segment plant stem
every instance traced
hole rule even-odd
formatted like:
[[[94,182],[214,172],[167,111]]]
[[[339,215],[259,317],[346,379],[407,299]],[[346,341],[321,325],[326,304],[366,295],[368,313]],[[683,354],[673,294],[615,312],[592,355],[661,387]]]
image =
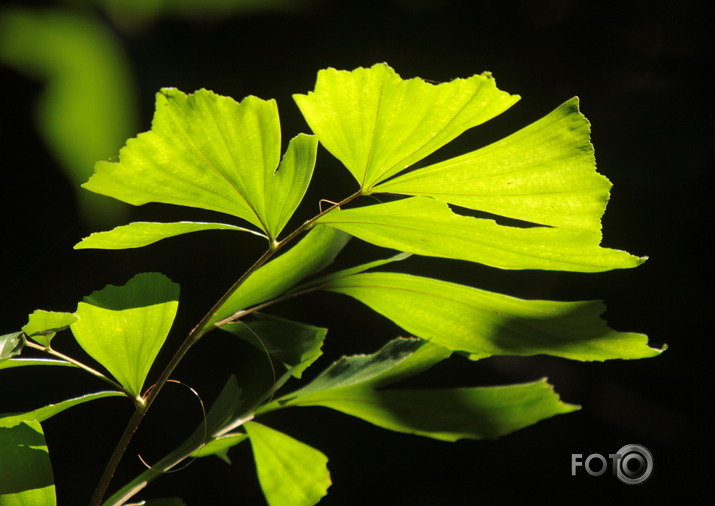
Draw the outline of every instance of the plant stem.
[[[305,231],[313,227],[319,218],[339,207],[348,203],[363,195],[362,190],[358,191],[331,206],[305,222],[282,240],[271,244],[270,248],[263,253],[254,263],[221,297],[202,318],[199,322],[189,333],[164,369],[159,378],[136,408],[116,446],[108,462],[91,499],[90,506],[100,506],[116,470],[129,444],[147,412],[175,369],[192,346],[209,330],[209,323],[227,300],[235,293],[250,276],[269,261],[275,254]],[[234,320],[234,315],[227,320]]]

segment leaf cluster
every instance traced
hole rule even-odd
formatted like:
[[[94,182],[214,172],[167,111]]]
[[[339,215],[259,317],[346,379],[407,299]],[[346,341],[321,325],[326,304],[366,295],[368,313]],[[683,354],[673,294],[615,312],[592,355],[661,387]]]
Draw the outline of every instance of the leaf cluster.
[[[649,347],[645,335],[612,331],[600,317],[606,307],[598,301],[527,300],[433,278],[389,271],[389,264],[417,255],[480,263],[494,268],[594,272],[635,267],[645,259],[601,246],[601,222],[611,183],[596,171],[588,124],[573,98],[534,123],[491,145],[426,166],[419,163],[467,130],[484,123],[510,108],[520,97],[499,90],[489,73],[435,85],[420,79],[404,80],[384,63],[351,71],[320,70],[314,91],[293,97],[313,133],[293,136],[283,154],[276,101],[248,97],[239,102],[202,89],[190,95],[169,87],[158,92],[152,129],[128,141],[116,162],[98,162],[85,189],[134,205],[163,203],[222,212],[226,222],[136,222],[87,236],[75,248],[120,249],[143,247],[167,238],[210,229],[249,234],[246,240],[266,240],[265,253],[222,295],[187,336],[149,388],[146,381],[178,312],[179,285],[160,273],[139,273],[122,286],[110,285],[87,296],[73,313],[33,312],[23,330],[0,337],[0,369],[57,365],[82,368],[113,388],[28,411],[1,415],[0,429],[0,473],[13,473],[16,488],[0,489],[0,504],[54,504],[54,486],[40,423],[72,406],[104,397],[129,397],[136,409],[95,493],[94,502],[99,505],[129,440],[178,363],[197,341],[219,328],[269,354],[275,369],[275,384],[249,403],[235,377],[229,378],[201,424],[185,442],[113,494],[104,504],[125,504],[154,480],[186,459],[214,455],[230,463],[229,449],[247,440],[252,447],[259,482],[270,505],[311,505],[325,495],[331,483],[325,454],[259,421],[265,413],[296,407],[323,406],[390,430],[443,440],[495,438],[578,407],[562,402],[545,379],[518,385],[439,389],[404,389],[394,385],[458,354],[474,361],[490,356],[546,354],[581,361],[654,357],[663,351]],[[398,325],[405,333],[370,354],[345,356],[305,381],[303,376],[318,360],[328,330],[270,314],[273,304],[316,291],[348,295]],[[313,175],[319,143],[345,166],[356,182],[355,191],[286,234],[285,229],[305,195]],[[339,271],[325,271],[353,237],[393,251],[392,256]],[[65,328],[98,365],[86,365],[54,349],[52,339]],[[8,471],[8,458],[31,444],[39,453]],[[455,211],[461,208],[491,214],[495,219],[473,217]],[[25,349],[36,349],[50,358],[22,357]],[[522,226],[501,224],[499,216],[515,220]],[[384,202],[366,196],[384,195]]]

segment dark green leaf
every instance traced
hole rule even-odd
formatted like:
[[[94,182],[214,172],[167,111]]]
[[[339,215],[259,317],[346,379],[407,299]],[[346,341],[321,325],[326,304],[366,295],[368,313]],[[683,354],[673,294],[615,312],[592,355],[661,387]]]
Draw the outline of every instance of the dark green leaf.
[[[17,332],[13,333],[7,334],[0,336],[0,362],[7,360],[20,354],[24,345],[23,332]]]

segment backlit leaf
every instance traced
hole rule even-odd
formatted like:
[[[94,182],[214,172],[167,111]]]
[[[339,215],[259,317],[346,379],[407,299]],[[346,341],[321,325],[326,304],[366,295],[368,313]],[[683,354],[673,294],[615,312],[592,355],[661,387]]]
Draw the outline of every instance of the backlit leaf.
[[[187,95],[173,88],[166,88],[157,94],[156,110],[151,130],[131,139],[121,151],[119,163],[98,162],[94,176],[83,186],[91,191],[116,198],[134,205],[157,202],[209,209],[242,218],[260,228],[272,239],[276,237],[302,197],[313,170],[316,142],[310,136],[300,135],[290,142],[284,163],[279,168],[281,135],[276,101],[249,97],[240,102],[203,90]]]
[[[578,99],[574,98],[565,103],[550,114],[508,137],[476,151],[398,176],[375,187],[373,191],[432,197],[453,204],[533,223],[578,230],[600,231],[600,220],[608,200],[611,183],[596,170],[588,120],[578,111]]]
[[[313,363],[322,353],[321,348],[327,333],[327,329],[309,325],[266,314],[254,313],[255,320],[247,322],[241,321],[224,325],[221,329],[240,337],[248,342],[258,349],[267,353],[281,361],[294,377],[300,378],[303,371]]]
[[[29,317],[28,323],[22,329],[26,336],[31,339],[46,347],[50,346],[50,342],[56,333],[67,328],[78,319],[76,316],[70,313],[56,312],[52,312],[41,310],[35,310]]]
[[[599,317],[606,309],[601,301],[559,302],[540,300],[525,300],[439,280],[397,273],[380,272],[359,274],[336,280],[326,285],[325,289],[354,297],[414,335],[453,350],[466,353],[475,359],[496,355],[524,355],[547,354],[578,360],[632,359],[656,356],[663,351],[647,346],[647,336],[641,334],[615,332]]]
[[[327,458],[319,451],[278,431],[254,422],[249,422],[244,425],[249,437],[255,460],[259,481],[265,497],[270,506],[313,506],[326,494],[331,482],[327,466]]]
[[[458,215],[452,212],[446,203],[424,197],[412,197],[392,202],[343,210],[335,210],[321,217],[319,221],[379,246],[422,255],[465,260],[505,269],[542,269],[585,272],[596,272],[619,268],[635,267],[646,261],[623,251],[599,247],[601,236],[599,232],[546,227],[521,228],[501,225],[492,220]]]
[[[179,286],[159,273],[143,273],[135,276],[122,286],[109,285],[103,289],[95,292],[79,303],[76,315],[80,318],[71,328],[77,341],[87,353],[101,364],[131,393],[136,396],[140,394],[146,377],[170,329],[178,307]]]
[[[70,399],[54,404],[50,404],[41,408],[28,412],[19,414],[0,414],[0,427],[12,427],[24,422],[34,420],[41,422],[46,420],[65,410],[75,406],[81,404],[101,398],[118,396],[125,397],[125,393],[117,391],[103,391]]]
[[[63,360],[45,359],[26,359],[16,358],[18,359],[0,360],[0,370],[27,366],[40,366],[47,365],[52,366],[54,365],[76,367],[74,364]]]
[[[578,407],[561,402],[551,387],[544,379],[533,383],[495,387],[414,390],[374,390],[357,387],[351,387],[301,396],[289,404],[295,406],[323,406],[357,417],[386,429],[448,441],[455,441],[462,438],[477,439],[499,437],[555,415],[575,411]]]
[[[121,249],[142,247],[164,239],[192,232],[208,230],[230,230],[247,232],[264,237],[261,233],[245,228],[232,225],[216,223],[188,222],[163,223],[159,222],[135,222],[127,225],[117,227],[113,230],[93,233],[75,245],[75,249]]]
[[[0,426],[0,506],[56,506],[54,479],[47,446],[42,428],[39,422],[33,420],[23,422],[11,427]]]
[[[309,125],[324,147],[345,165],[364,191],[404,169],[445,145],[468,129],[483,123],[500,114],[520,99],[497,89],[494,79],[487,73],[436,85],[428,83],[420,78],[404,80],[385,64],[378,64],[368,68],[359,68],[352,71],[340,71],[331,68],[319,71],[315,90],[305,95],[294,95],[295,100]]]

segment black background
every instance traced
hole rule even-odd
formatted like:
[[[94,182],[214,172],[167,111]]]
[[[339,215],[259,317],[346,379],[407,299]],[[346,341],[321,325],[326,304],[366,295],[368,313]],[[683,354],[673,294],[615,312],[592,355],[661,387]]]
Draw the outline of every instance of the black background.
[[[255,13],[221,20],[161,19],[133,33],[117,30],[133,64],[141,109],[141,131],[149,128],[155,91],[169,85],[189,92],[203,87],[238,99],[250,94],[279,100],[285,139],[307,130],[290,96],[313,89],[316,71],[327,66],[348,69],[386,61],[402,76],[444,81],[490,70],[501,88],[523,98],[507,113],[457,140],[451,148],[455,154],[485,144],[530,123],[576,94],[592,126],[599,170],[615,184],[604,222],[604,245],[651,257],[638,269],[597,274],[508,272],[434,259],[410,259],[398,268],[520,296],[569,300],[603,298],[609,307],[605,316],[612,328],[649,334],[652,346],[669,345],[663,356],[649,360],[582,363],[547,357],[489,359],[475,364],[455,358],[410,383],[419,386],[470,386],[515,383],[547,376],[565,401],[583,405],[579,412],[550,419],[496,441],[461,441],[453,444],[388,432],[323,409],[296,409],[265,418],[266,423],[322,450],[328,457],[334,484],[322,504],[410,504],[415,505],[529,502],[688,500],[707,484],[711,391],[708,320],[713,309],[709,269],[709,188],[704,178],[712,166],[712,102],[707,86],[709,27],[703,2],[593,2],[570,0],[474,1],[452,0],[331,2],[315,0],[289,13]],[[18,330],[34,309],[73,311],[81,297],[109,283],[121,284],[136,272],[160,270],[182,285],[181,315],[166,347],[174,346],[227,285],[260,254],[262,243],[244,237],[229,240],[221,232],[173,240],[141,250],[125,252],[75,252],[71,246],[88,233],[76,209],[73,191],[36,133],[30,114],[43,84],[1,67],[3,244],[1,334]],[[45,424],[62,504],[84,504],[130,412],[116,400],[105,400],[68,411]],[[262,504],[247,444],[231,451],[232,467],[211,457],[153,483],[143,497],[180,496],[189,504]],[[278,313],[330,328],[322,365],[346,353],[371,352],[401,331],[347,298],[318,295],[278,307]],[[142,470],[136,453],[152,461],[179,441],[201,420],[196,399],[179,386],[171,385],[138,434],[115,486]],[[248,365],[266,359],[221,334],[199,344],[175,374],[210,402],[230,372],[246,379]],[[0,412],[22,411],[99,387],[77,371],[4,371]],[[655,457],[655,472],[645,484],[627,487],[612,476],[570,475],[571,453],[613,453],[628,442],[645,445]],[[315,180],[301,218],[315,214],[319,198],[337,200],[354,191],[350,177],[321,149]],[[149,205],[132,211],[131,218],[195,218],[202,214]],[[355,240],[338,262],[340,266],[387,255]],[[79,353],[66,338],[63,349]]]

